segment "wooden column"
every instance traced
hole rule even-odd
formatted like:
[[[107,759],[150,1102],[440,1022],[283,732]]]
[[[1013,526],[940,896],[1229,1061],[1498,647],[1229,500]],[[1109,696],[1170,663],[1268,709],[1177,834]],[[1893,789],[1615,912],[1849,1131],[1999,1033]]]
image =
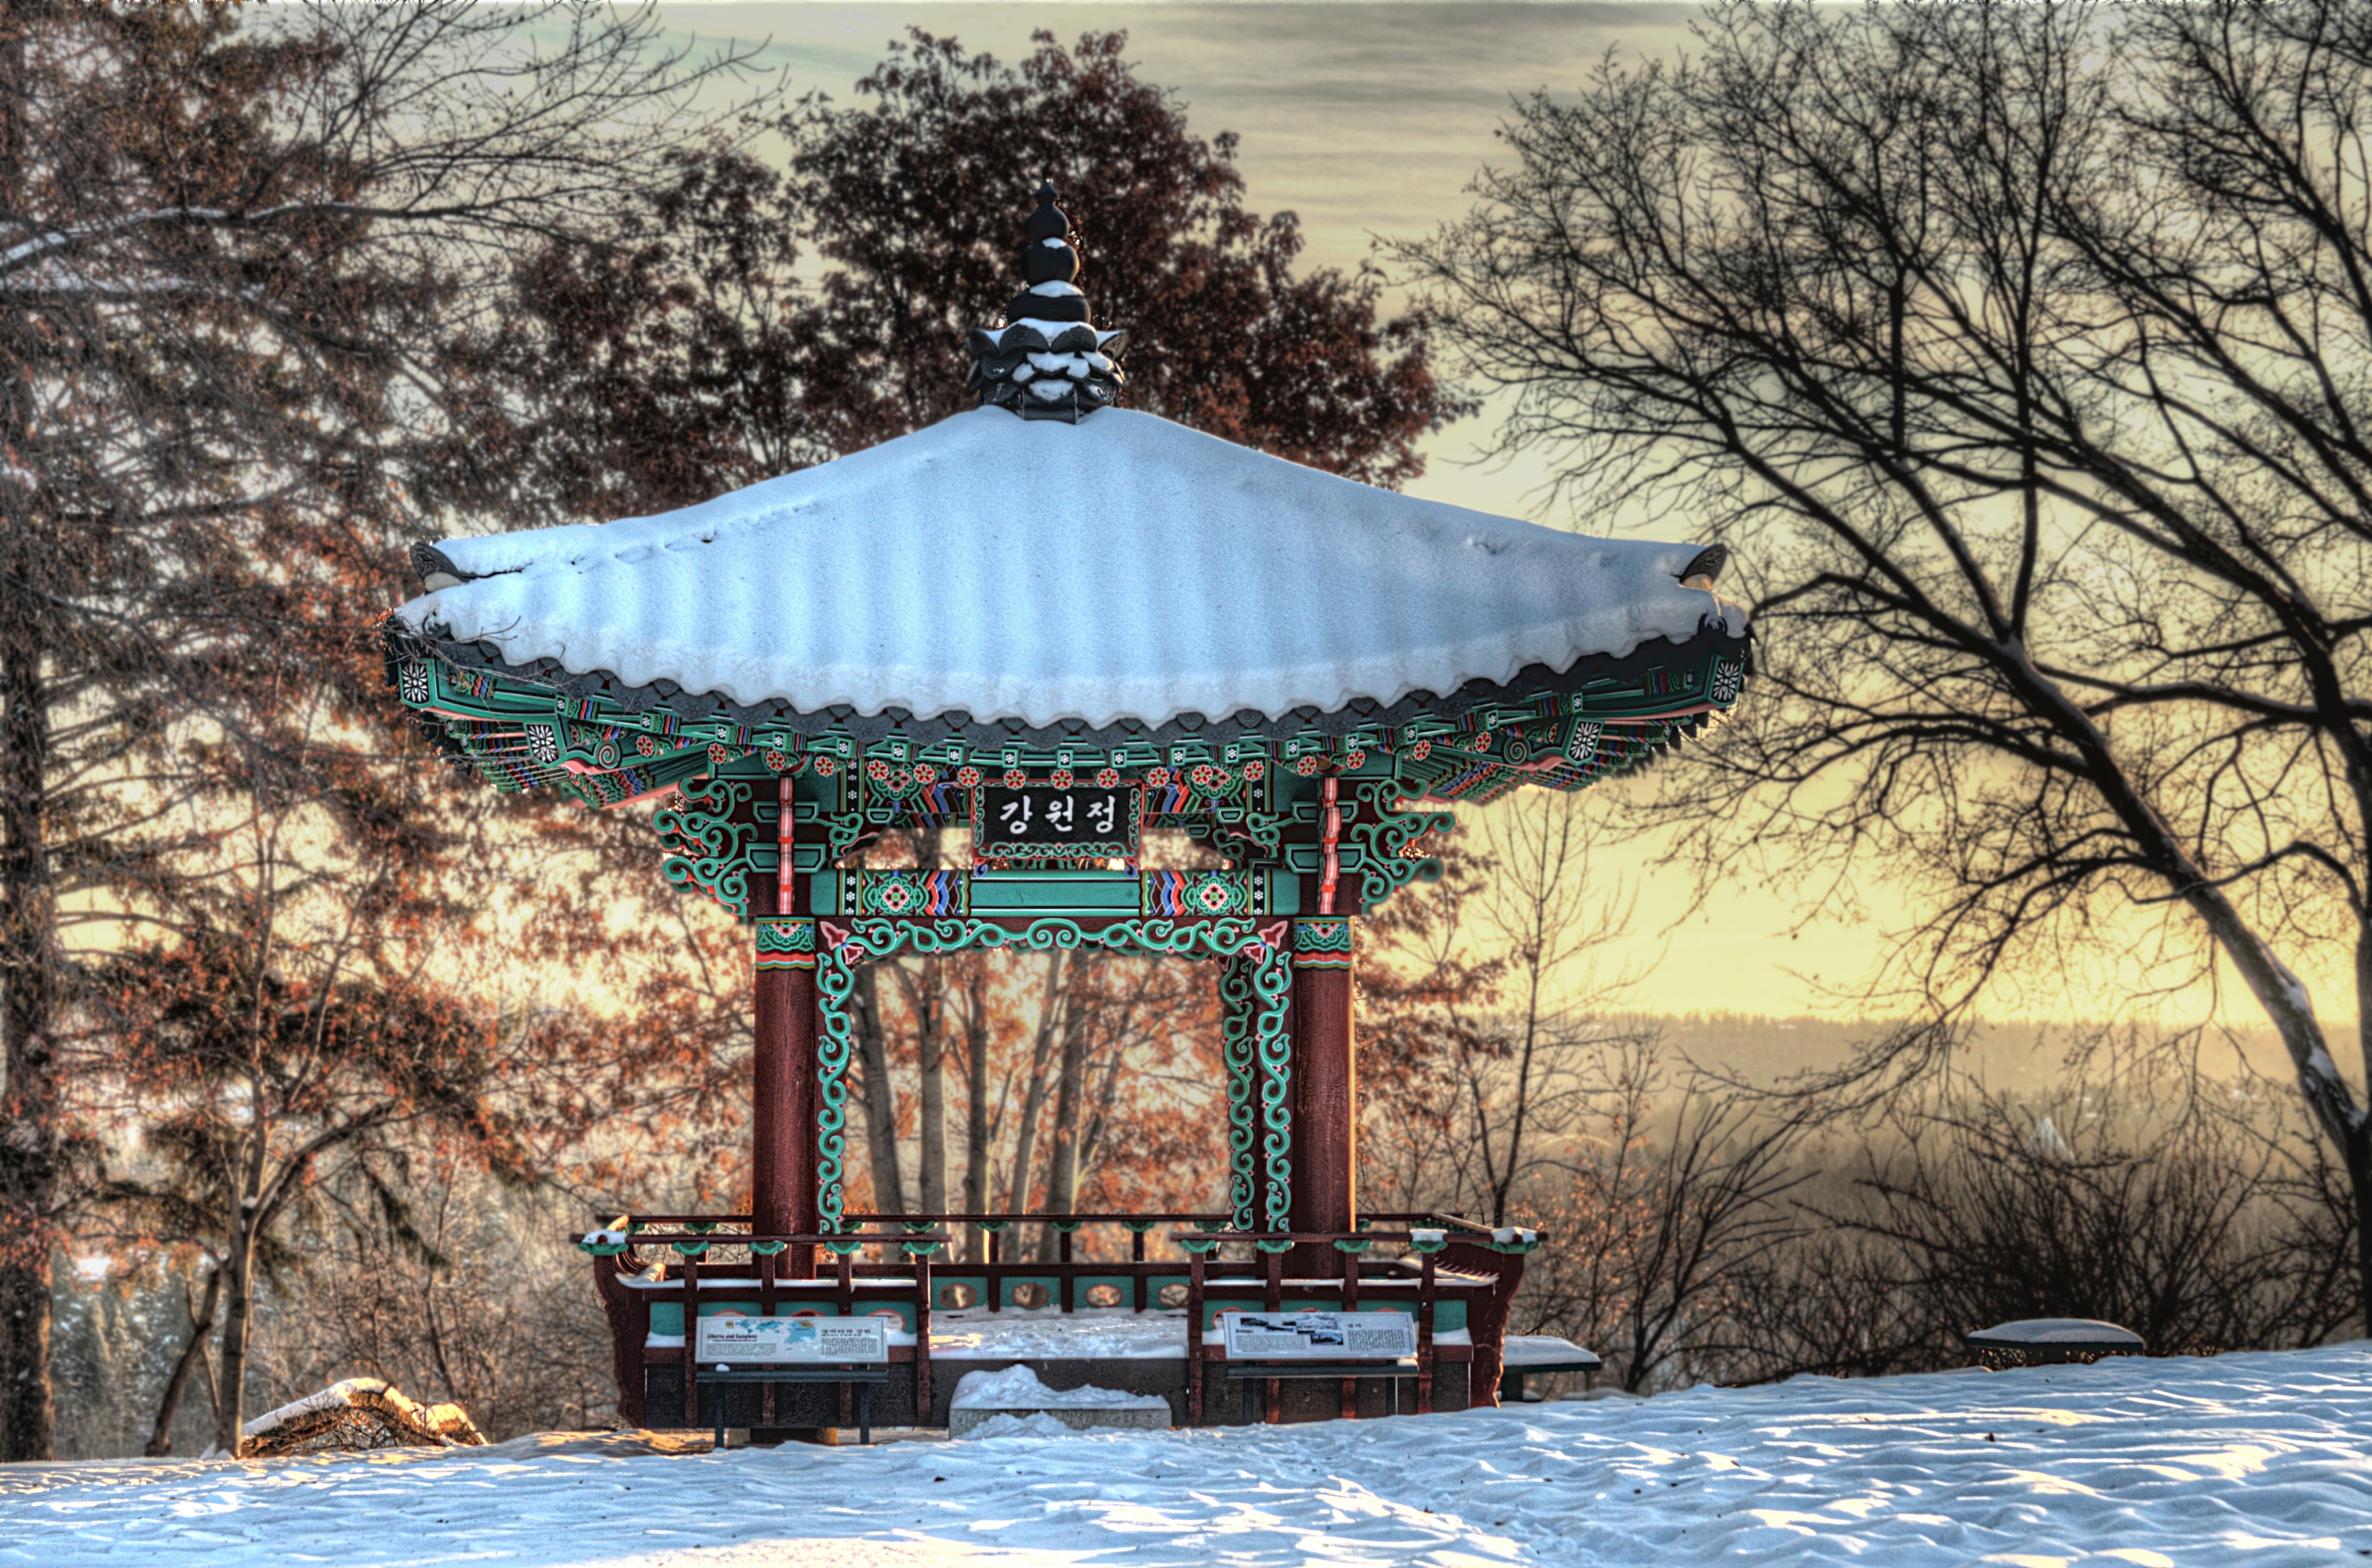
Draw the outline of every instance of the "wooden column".
[[[819,1025],[813,923],[806,918],[759,921],[752,1069],[752,1220],[758,1234],[813,1234],[818,1228],[817,1039]],[[795,831],[793,781],[785,776],[778,782],[778,865],[773,900],[778,917],[796,914],[798,882],[791,871]],[[813,1278],[814,1249],[800,1247],[788,1253],[785,1277]]]
[[[816,1040],[818,1024],[816,981],[813,969],[771,968],[757,974],[752,1089],[753,1228],[760,1234],[814,1234],[818,1222],[816,1179],[817,1152]]]
[[[1293,1013],[1294,1185],[1291,1224],[1296,1231],[1347,1232],[1355,1229],[1357,1099],[1351,958],[1352,922],[1345,916],[1296,921]],[[1296,1249],[1293,1267],[1298,1275],[1331,1277],[1341,1272],[1342,1255],[1328,1248]]]

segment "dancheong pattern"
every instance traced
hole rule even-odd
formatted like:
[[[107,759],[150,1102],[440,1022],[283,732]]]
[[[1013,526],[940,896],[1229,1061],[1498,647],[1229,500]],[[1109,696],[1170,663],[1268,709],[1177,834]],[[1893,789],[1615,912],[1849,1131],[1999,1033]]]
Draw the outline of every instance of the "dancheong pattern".
[[[1356,923],[1413,881],[1436,879],[1454,804],[1489,802],[1523,784],[1571,791],[1636,770],[1727,714],[1751,672],[1742,640],[1708,639],[1610,663],[1603,677],[1568,675],[1431,711],[1396,708],[1393,720],[1318,729],[1291,721],[1209,739],[1122,729],[1093,745],[1075,736],[1028,731],[983,743],[976,729],[922,722],[861,738],[825,715],[786,714],[770,723],[719,713],[713,700],[669,691],[561,683],[390,627],[389,683],[443,755],[504,791],[558,790],[596,807],[651,809],[665,879],[750,924],[760,970],[813,970],[818,996],[817,1201],[827,1229],[843,1220],[854,966],[905,954],[1083,948],[1214,960],[1219,964],[1229,1213],[1238,1229],[1285,1227],[1293,1192],[1291,1010],[1295,971],[1349,969]],[[936,865],[884,865],[882,843],[935,845]]]

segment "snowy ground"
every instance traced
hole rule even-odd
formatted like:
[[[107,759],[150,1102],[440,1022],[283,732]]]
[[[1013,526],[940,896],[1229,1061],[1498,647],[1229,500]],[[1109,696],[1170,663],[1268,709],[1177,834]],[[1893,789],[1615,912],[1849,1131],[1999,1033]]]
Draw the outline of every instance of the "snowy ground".
[[[1893,1568],[1992,1561],[2032,1568],[2285,1568],[2372,1558],[2372,1344],[2320,1351],[1848,1382],[1804,1378],[1784,1386],[1284,1429],[1124,1434],[1021,1433],[973,1441],[643,1456],[533,1439],[451,1456],[250,1463],[150,1461],[0,1468],[0,1563],[176,1562],[604,1564],[623,1568],[1047,1568],[1058,1564],[1402,1564],[1879,1563]]]

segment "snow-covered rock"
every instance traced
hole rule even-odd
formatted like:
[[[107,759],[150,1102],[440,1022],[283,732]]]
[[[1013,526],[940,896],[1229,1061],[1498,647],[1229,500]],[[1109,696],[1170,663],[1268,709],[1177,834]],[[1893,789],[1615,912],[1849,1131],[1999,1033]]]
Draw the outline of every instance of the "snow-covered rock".
[[[967,1372],[959,1384],[950,1404],[950,1436],[968,1436],[1000,1417],[1024,1419],[1037,1415],[1048,1416],[1065,1429],[1084,1430],[1101,1427],[1166,1430],[1172,1423],[1172,1410],[1166,1398],[1087,1386],[1058,1390],[1049,1387],[1027,1365],[1014,1365],[996,1370]]]
[[[378,1378],[358,1377],[344,1380],[253,1418],[241,1428],[240,1456],[285,1457],[297,1454],[408,1446],[449,1447],[484,1445],[485,1439],[458,1404],[422,1405]]]

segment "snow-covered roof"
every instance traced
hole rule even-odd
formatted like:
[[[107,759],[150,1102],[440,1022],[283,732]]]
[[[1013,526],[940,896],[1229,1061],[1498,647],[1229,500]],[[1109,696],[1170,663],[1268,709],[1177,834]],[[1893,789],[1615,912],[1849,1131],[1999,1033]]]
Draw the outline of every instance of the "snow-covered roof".
[[[838,460],[657,517],[443,541],[430,555],[433,590],[396,611],[410,631],[489,650],[503,662],[717,695],[743,707],[1018,722],[1033,727],[1331,712],[1512,679],[1529,668],[1562,672],[1587,656],[1626,656],[1648,643],[1746,631],[1740,607],[1677,580],[1700,547],[1596,539],[1362,485],[1128,410],[1107,410],[1079,423],[1031,422],[983,407]]]

